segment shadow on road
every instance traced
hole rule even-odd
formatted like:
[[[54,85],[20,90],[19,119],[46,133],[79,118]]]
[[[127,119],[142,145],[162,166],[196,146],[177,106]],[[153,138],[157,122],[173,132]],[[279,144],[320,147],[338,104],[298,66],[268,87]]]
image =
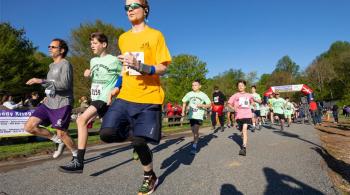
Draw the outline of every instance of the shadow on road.
[[[324,194],[316,189],[315,189],[308,185],[301,182],[290,176],[276,172],[275,170],[271,168],[266,167],[262,169],[264,173],[268,184],[264,193],[265,195],[278,194],[313,194],[318,195]]]
[[[159,185],[161,185],[167,176],[168,176],[178,169],[182,164],[185,165],[191,165],[196,155],[192,155],[191,156],[190,151],[192,147],[192,143],[191,142],[182,146],[176,150],[175,150],[173,154],[162,162],[160,169],[166,169],[163,173],[159,178]],[[197,145],[197,152],[201,152],[200,151],[203,147],[207,146],[212,139],[217,138],[217,136],[212,133],[211,134],[201,137]]]
[[[350,164],[347,163],[341,160],[339,160],[335,158],[325,150],[320,148],[311,148],[314,150],[322,157],[327,164],[328,167],[333,171],[339,174],[342,178],[348,182],[350,182]]]
[[[155,153],[167,148],[172,145],[174,144],[178,144],[185,140],[183,136],[179,138],[167,140],[162,144],[157,145],[157,146],[152,149],[153,153]],[[88,162],[92,162],[96,160],[110,156],[116,154],[120,152],[126,151],[133,148],[130,144],[129,146],[127,146],[120,148],[107,152],[103,153],[98,156],[86,160]],[[94,173],[89,176],[98,176],[103,174],[122,165],[126,164],[134,160],[132,158],[124,161],[108,168],[102,170]]]
[[[120,148],[115,149],[102,153],[97,156],[89,158],[84,160],[84,164],[87,164],[95,161],[109,156],[114,155],[118,153],[126,151],[132,149],[132,146],[131,145],[127,145],[129,146],[125,146]]]
[[[228,138],[232,139],[239,147],[241,147],[243,143],[242,137],[237,133],[233,133],[235,134],[229,136]]]
[[[318,147],[322,148],[321,146],[310,141],[302,138],[299,135],[285,131],[273,131],[273,133],[283,136],[294,138],[298,139],[302,141],[306,142]]]
[[[243,193],[239,191],[231,184],[224,184],[221,186],[220,195],[243,195]]]

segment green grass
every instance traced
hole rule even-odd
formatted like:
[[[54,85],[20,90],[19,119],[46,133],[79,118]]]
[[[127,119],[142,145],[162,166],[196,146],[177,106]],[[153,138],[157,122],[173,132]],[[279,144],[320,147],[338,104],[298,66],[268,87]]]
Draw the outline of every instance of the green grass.
[[[4,140],[10,144],[8,145],[4,145],[0,146],[0,161],[13,158],[20,157],[25,157],[30,156],[41,153],[52,153],[55,149],[55,145],[50,141],[46,141],[26,143],[32,138],[28,137],[22,137],[20,138],[5,138]],[[163,133],[172,133],[185,131],[191,129],[189,124],[181,126],[173,126],[169,127],[164,123],[162,129]],[[100,143],[100,138],[98,133],[91,133],[88,138],[88,145]],[[74,139],[76,143],[77,131],[76,133],[77,126],[76,128],[76,123],[71,123],[69,128],[70,128],[70,134]],[[94,129],[99,129],[101,124],[100,121],[96,121],[93,126]],[[210,120],[205,120],[202,127],[210,126]]]

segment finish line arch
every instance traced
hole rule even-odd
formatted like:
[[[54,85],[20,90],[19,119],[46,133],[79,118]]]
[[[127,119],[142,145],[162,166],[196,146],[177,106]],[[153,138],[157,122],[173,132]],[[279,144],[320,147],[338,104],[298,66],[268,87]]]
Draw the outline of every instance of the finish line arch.
[[[314,97],[313,94],[313,90],[308,86],[304,84],[298,84],[296,85],[292,85],[276,86],[270,87],[264,94],[264,99],[267,100],[270,95],[273,94],[276,90],[280,92],[280,93],[287,92],[302,92],[305,96],[306,94],[307,98],[308,102],[309,102],[313,101]]]

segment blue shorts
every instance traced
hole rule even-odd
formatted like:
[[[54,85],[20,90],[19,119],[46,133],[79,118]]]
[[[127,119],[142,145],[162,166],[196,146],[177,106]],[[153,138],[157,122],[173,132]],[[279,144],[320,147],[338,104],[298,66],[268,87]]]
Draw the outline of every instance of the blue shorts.
[[[146,140],[154,142],[159,143],[161,136],[161,130],[162,126],[161,113],[162,115],[161,105],[155,104],[145,104],[129,102],[121,99],[116,99],[109,108],[107,112],[104,116],[102,124],[100,129],[111,128],[116,130],[114,131],[122,131],[117,134],[123,133],[126,138],[129,130],[124,123],[128,122],[133,132],[133,136],[146,138]]]

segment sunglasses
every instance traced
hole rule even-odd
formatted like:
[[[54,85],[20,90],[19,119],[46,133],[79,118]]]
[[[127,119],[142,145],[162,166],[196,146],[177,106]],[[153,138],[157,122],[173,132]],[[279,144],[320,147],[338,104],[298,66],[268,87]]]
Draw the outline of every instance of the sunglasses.
[[[144,8],[144,6],[138,3],[132,3],[129,5],[125,5],[124,9],[126,10],[124,11],[129,11],[131,7],[131,11],[132,10],[140,8]]]
[[[61,48],[57,46],[53,46],[49,45],[48,48],[51,49],[56,49]]]

